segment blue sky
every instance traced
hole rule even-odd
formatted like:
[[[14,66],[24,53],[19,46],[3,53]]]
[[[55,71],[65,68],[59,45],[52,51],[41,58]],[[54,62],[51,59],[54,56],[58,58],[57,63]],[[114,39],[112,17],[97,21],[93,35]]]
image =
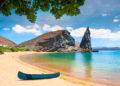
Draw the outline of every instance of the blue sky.
[[[13,11],[13,15],[9,16],[3,16],[3,14],[0,14],[0,36],[3,36],[17,43],[18,44],[20,43],[31,39],[37,37],[37,36],[47,32],[52,31],[63,29],[66,29],[70,31],[72,36],[78,41],[81,41],[81,37],[82,37],[85,30],[87,26],[89,26],[91,31],[92,41],[92,46],[95,47],[120,47],[120,8],[120,0],[86,0],[84,5],[81,7],[80,8],[81,14],[76,16],[68,16],[64,15],[61,19],[56,20],[54,16],[48,12],[44,12],[40,11],[37,12],[37,19],[35,23],[34,24],[29,22],[26,17],[27,16],[21,16],[14,14],[14,9]]]

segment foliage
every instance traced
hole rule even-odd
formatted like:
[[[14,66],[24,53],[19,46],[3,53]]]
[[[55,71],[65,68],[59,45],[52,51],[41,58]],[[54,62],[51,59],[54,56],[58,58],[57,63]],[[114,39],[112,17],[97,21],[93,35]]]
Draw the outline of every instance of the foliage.
[[[48,11],[49,12],[53,14],[56,18],[57,19],[58,19],[64,15],[73,16],[80,14],[80,6],[83,5],[85,0],[0,0],[0,13],[2,13],[6,16],[7,16],[11,15],[13,11],[12,9],[13,9],[17,10],[14,12],[19,15],[26,15],[28,20],[33,23],[36,21],[36,14],[38,10],[40,10],[46,12]]]
[[[4,54],[4,52],[0,50],[0,54]]]
[[[23,48],[13,48],[9,49],[13,52],[24,51],[28,51],[30,50],[26,47],[21,47]]]
[[[13,47],[0,47],[0,51],[7,52],[13,52],[24,51],[28,51],[30,50],[26,47],[17,48]]]

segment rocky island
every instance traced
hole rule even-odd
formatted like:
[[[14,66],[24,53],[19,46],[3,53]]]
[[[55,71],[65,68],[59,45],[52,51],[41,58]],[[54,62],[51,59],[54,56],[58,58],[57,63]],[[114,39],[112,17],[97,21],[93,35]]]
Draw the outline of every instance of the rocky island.
[[[80,47],[76,46],[75,43],[75,39],[69,34],[71,33],[66,30],[60,30],[52,32],[49,32],[39,36],[33,39],[22,43],[17,46],[18,47],[27,47],[31,50],[41,52],[41,51],[44,52],[90,52],[92,51],[91,40],[89,27],[88,27],[84,35],[80,44]]]
[[[46,33],[42,35],[38,36],[38,37],[33,39],[20,44],[21,45],[16,46],[19,47],[27,47],[32,50],[37,51],[41,52],[39,51],[48,52],[61,52],[71,46],[75,46],[75,42],[74,38],[69,34],[71,33],[66,30],[59,30],[57,31]]]
[[[85,32],[81,42],[80,45],[81,51],[86,52],[91,52],[92,51],[91,40],[90,31],[88,26],[86,31],[87,32]]]

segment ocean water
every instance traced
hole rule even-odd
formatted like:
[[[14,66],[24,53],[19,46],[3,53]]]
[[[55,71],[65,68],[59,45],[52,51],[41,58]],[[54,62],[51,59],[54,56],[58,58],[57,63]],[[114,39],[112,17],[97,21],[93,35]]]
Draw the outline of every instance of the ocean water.
[[[116,86],[116,85],[120,86],[120,50],[107,50],[105,51],[96,52],[90,53],[57,53],[51,54],[37,55],[33,55],[29,57],[29,60],[31,60],[31,62],[40,67],[43,67],[56,72],[61,72],[61,74],[63,74],[75,77],[75,78],[82,79],[90,81],[93,81],[101,83],[111,84],[112,86]]]

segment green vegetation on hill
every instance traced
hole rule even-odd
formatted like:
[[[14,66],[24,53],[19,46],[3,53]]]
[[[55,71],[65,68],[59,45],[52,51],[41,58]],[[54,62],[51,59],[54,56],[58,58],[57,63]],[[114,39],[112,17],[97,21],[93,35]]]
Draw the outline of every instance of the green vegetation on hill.
[[[13,47],[0,47],[0,52],[13,52],[24,51],[28,51],[30,50],[26,47],[17,48]]]
[[[0,50],[0,54],[4,54],[4,52]]]

